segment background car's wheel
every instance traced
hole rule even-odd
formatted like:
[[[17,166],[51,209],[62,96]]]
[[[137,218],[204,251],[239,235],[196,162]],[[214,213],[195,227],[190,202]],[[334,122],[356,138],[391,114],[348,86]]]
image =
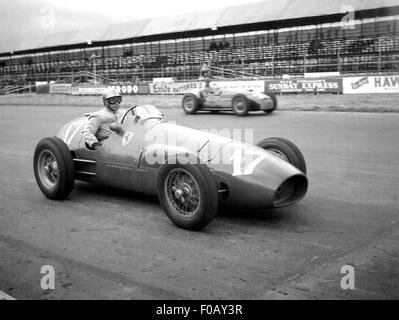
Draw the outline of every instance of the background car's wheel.
[[[69,149],[65,143],[60,139],[56,137],[42,139],[37,145],[35,150],[33,163],[35,178],[40,189],[47,198],[55,200],[63,200],[69,195],[73,188],[74,184],[74,168],[73,159]]]
[[[249,108],[249,102],[247,98],[243,95],[238,95],[234,97],[232,102],[232,106],[234,113],[238,116],[245,116],[248,114]]]
[[[210,223],[214,218],[217,212],[218,206],[218,195],[217,188],[211,173],[206,165],[193,165],[189,164],[185,165],[175,164],[177,165],[165,165],[161,170],[158,179],[158,193],[160,202],[167,216],[171,219],[173,223],[182,228],[193,230],[197,230],[201,229]]]
[[[270,137],[272,138],[267,138],[260,141],[257,146],[262,148],[268,151],[282,159],[290,163],[300,170],[306,174],[306,164],[303,156],[301,152],[297,146],[292,142],[286,139],[277,137]]]
[[[277,107],[277,99],[275,94],[271,92],[265,92],[265,94],[269,96],[273,102],[273,107],[272,109],[264,110],[265,113],[272,113]]]
[[[200,103],[198,97],[193,94],[186,94],[183,98],[182,103],[182,107],[186,114],[195,114],[198,109]]]

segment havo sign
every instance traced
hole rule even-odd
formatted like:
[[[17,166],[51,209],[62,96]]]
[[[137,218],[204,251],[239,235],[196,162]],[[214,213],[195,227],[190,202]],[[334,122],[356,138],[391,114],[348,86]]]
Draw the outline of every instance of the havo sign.
[[[147,84],[122,84],[118,85],[108,86],[115,89],[123,95],[134,95],[145,94],[149,94],[149,88]]]
[[[319,92],[338,93],[342,93],[342,78],[318,78],[316,79],[292,79],[270,80],[265,80],[265,90],[275,93],[310,93]]]
[[[388,76],[375,76],[353,77],[349,77],[343,78],[343,92],[346,94],[374,93],[399,93],[399,75],[392,75]]]

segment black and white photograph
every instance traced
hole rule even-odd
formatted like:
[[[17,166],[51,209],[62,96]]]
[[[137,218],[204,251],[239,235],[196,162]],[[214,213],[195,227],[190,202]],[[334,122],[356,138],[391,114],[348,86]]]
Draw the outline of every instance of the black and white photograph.
[[[147,319],[223,317],[249,319],[254,312],[248,303],[282,300],[399,300],[399,0],[148,0],[144,1],[32,0],[1,0],[0,25],[0,296],[0,306],[16,300],[126,300],[144,304]]]

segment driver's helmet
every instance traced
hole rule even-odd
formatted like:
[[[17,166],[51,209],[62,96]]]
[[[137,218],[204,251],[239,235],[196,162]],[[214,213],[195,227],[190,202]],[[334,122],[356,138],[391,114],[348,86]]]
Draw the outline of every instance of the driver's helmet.
[[[109,99],[111,98],[118,97],[122,99],[122,95],[115,89],[113,88],[108,88],[104,90],[103,95],[103,100],[104,102]]]

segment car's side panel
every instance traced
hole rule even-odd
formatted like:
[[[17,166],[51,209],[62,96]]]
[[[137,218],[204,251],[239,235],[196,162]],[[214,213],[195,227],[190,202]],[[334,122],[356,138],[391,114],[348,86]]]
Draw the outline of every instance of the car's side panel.
[[[266,97],[260,97],[258,92],[233,90],[226,90],[217,88],[213,88],[209,89],[204,88],[204,89],[192,91],[202,102],[201,110],[206,110],[210,111],[215,110],[232,110],[232,103],[235,96],[239,94],[246,96],[249,102],[251,107],[251,111],[266,110],[270,110],[274,108],[274,105],[272,99],[266,95]]]

